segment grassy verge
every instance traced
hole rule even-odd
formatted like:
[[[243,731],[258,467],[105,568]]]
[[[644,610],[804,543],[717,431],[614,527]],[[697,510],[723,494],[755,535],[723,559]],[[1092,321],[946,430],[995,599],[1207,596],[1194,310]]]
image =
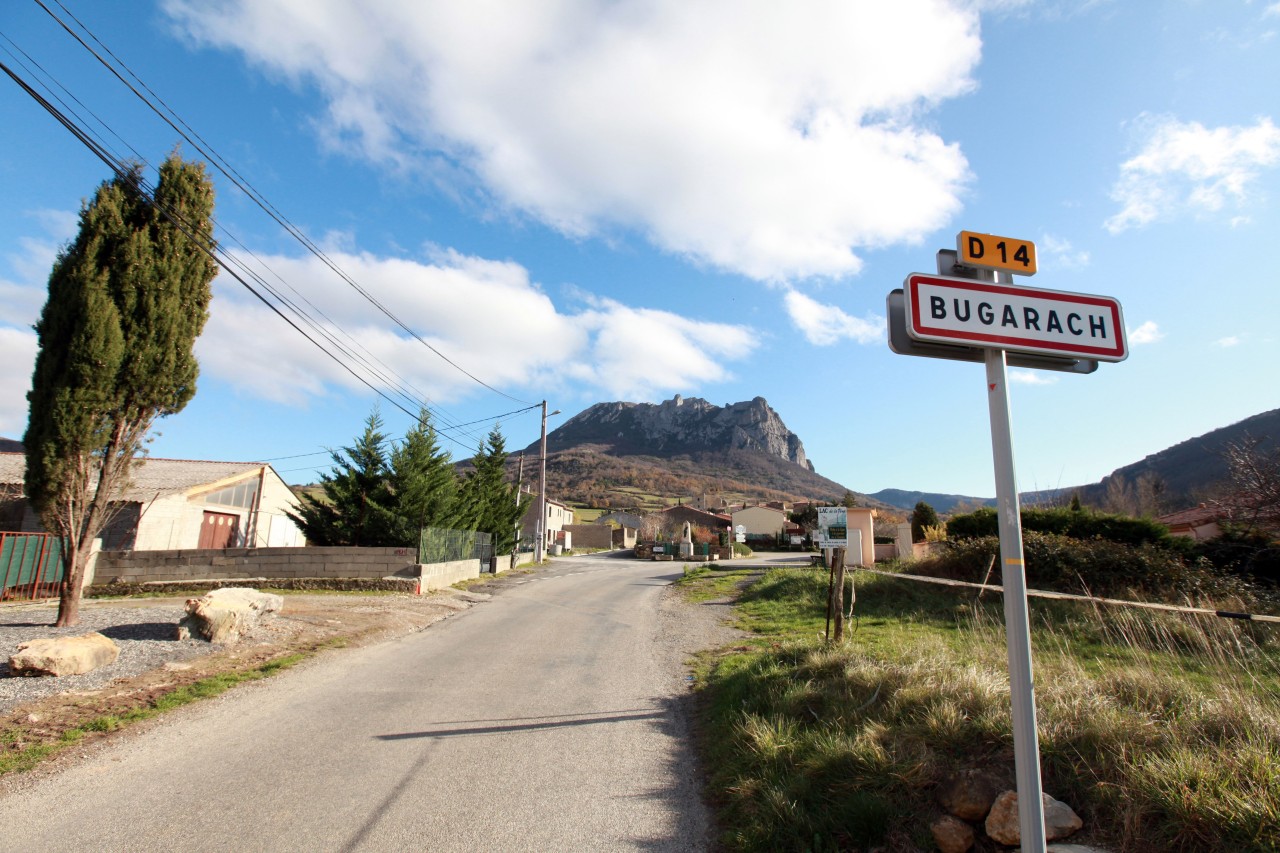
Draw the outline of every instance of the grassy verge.
[[[856,616],[844,645],[824,645],[826,572],[777,569],[741,593],[737,611],[756,638],[702,668],[703,743],[728,850],[934,850],[928,826],[939,813],[935,791],[954,772],[983,769],[1013,785],[1013,755],[1002,602],[888,577],[857,575]],[[1085,821],[1085,837],[1113,851],[1280,850],[1280,660],[1275,628],[1218,620],[1032,601],[1042,773],[1046,791],[1072,806]],[[691,573],[684,585],[697,596],[705,583],[722,592],[726,579],[711,571]],[[981,837],[977,850],[997,849]]]
[[[148,703],[119,712],[94,717],[76,726],[62,730],[55,738],[24,742],[25,732],[16,728],[0,731],[0,774],[28,771],[44,760],[90,736],[112,732],[196,701],[216,696],[241,683],[259,680],[289,668],[308,657],[309,653],[295,653],[276,658],[244,671],[225,672],[184,685],[150,699]]]

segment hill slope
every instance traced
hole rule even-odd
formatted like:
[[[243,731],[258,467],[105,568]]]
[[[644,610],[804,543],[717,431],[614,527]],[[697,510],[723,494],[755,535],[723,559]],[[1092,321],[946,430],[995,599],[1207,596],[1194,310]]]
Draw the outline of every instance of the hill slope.
[[[1275,409],[1187,440],[1126,466],[1117,469],[1097,483],[1079,487],[1081,498],[1088,503],[1097,505],[1104,502],[1111,483],[1117,479],[1132,484],[1147,476],[1154,477],[1164,485],[1163,501],[1170,510],[1193,505],[1224,482],[1228,475],[1227,466],[1220,454],[1225,444],[1239,442],[1247,436],[1265,440],[1264,447],[1273,447],[1280,438],[1280,409]]]

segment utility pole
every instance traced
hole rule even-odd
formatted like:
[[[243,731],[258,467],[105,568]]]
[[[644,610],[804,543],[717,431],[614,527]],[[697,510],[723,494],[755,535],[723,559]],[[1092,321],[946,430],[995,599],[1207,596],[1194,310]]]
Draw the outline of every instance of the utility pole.
[[[515,533],[510,562],[510,568],[514,569],[516,565],[521,537],[522,519],[517,518],[515,524]],[[524,451],[521,451],[519,459],[517,483],[517,489],[515,495],[516,507],[518,509],[522,495],[522,482],[524,462]]]
[[[544,399],[541,403],[542,411],[540,449],[540,478],[538,508],[538,520],[537,524],[538,538],[535,548],[535,561],[540,565],[545,558],[546,536],[546,463],[547,453],[546,442],[548,410],[547,403]],[[555,410],[551,415],[559,414],[561,410]]]

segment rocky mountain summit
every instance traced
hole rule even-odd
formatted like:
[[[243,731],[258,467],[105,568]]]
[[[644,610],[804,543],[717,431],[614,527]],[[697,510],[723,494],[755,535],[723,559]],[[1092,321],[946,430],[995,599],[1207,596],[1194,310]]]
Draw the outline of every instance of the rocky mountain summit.
[[[614,456],[644,456],[667,457],[693,455],[710,452],[755,451],[798,465],[810,472],[815,471],[798,436],[791,432],[763,397],[720,407],[700,398],[684,398],[678,395],[659,404],[620,402],[598,403],[578,414],[548,435],[548,453],[590,444]]]

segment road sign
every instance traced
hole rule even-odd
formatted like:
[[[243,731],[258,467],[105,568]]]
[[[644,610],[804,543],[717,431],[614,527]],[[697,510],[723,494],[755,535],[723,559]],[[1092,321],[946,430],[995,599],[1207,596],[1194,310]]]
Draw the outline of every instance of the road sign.
[[[847,548],[848,544],[847,519],[847,509],[843,507],[817,507],[819,529],[820,547],[827,548]]]
[[[909,335],[906,328],[904,291],[900,288],[890,292],[887,298],[888,338],[889,347],[895,354],[983,363],[986,357],[986,349],[982,347],[919,341]],[[1097,370],[1098,362],[1092,359],[1069,358],[1037,354],[1010,352],[1007,356],[1007,363],[1010,367],[1054,370],[1082,374],[1092,373]]]
[[[1009,351],[1119,362],[1128,356],[1120,304],[1115,298],[1032,288],[1006,283],[998,283],[913,272],[904,282],[907,333],[917,340],[1001,349]]]
[[[1037,271],[1036,251],[1034,243],[1030,241],[968,231],[961,231],[957,236],[957,247],[960,263],[966,266],[1009,272],[1020,275],[1034,275]]]

